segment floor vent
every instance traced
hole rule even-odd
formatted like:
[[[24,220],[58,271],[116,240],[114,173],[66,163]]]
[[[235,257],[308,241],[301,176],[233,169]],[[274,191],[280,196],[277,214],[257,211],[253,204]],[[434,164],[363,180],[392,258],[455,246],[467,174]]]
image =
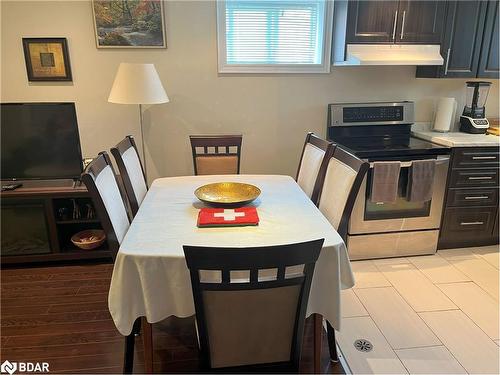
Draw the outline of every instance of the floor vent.
[[[358,351],[363,352],[370,352],[373,348],[373,346],[371,342],[365,339],[358,339],[354,341],[354,346]]]

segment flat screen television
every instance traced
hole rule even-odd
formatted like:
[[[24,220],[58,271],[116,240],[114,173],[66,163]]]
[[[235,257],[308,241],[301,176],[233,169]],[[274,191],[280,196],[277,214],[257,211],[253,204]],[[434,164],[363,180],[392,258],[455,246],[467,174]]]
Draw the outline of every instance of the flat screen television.
[[[2,103],[0,107],[1,149],[1,180],[63,179],[78,179],[83,171],[82,155],[75,107],[74,103]]]

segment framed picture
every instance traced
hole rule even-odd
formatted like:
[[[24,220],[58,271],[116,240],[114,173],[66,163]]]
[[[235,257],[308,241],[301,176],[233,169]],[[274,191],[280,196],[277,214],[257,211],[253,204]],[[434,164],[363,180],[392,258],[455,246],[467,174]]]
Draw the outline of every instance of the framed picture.
[[[72,77],[66,38],[22,38],[28,78],[29,81],[72,81]]]
[[[163,1],[159,0],[93,0],[92,3],[97,48],[166,48],[166,42],[165,27],[163,13]]]

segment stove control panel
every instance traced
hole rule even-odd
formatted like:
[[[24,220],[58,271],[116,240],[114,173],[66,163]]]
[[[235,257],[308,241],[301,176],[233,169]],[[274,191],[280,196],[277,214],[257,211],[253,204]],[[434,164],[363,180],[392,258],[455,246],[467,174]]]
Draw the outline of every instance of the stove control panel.
[[[397,121],[403,121],[403,106],[386,107],[382,106],[378,106],[376,107],[350,107],[344,108],[343,113],[343,122],[346,123],[352,122],[356,122]]]
[[[402,124],[407,125],[413,123],[414,119],[414,102],[404,101],[406,102],[386,102],[364,103],[355,103],[329,104],[328,119],[328,126],[344,126],[367,125],[395,125]]]

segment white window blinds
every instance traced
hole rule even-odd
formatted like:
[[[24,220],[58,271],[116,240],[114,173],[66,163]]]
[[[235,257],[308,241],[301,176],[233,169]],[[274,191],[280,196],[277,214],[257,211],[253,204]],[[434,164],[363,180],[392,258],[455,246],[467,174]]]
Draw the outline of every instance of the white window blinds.
[[[331,37],[331,30],[329,14],[330,2],[323,0],[228,0],[218,3],[218,16],[219,68],[220,72],[261,72],[265,71],[274,72],[328,72]]]

